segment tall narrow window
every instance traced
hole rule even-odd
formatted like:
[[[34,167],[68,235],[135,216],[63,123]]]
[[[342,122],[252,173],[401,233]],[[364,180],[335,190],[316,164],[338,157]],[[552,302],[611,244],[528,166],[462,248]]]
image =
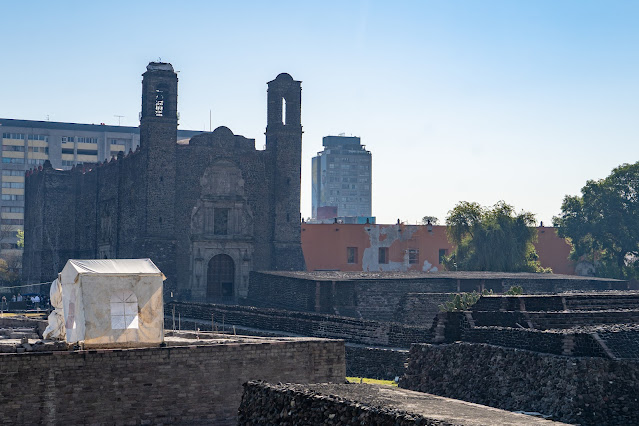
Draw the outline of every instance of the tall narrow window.
[[[156,93],[155,112],[155,116],[159,117],[163,116],[164,101],[164,97],[163,90],[157,88]]]
[[[229,208],[214,208],[214,235],[228,235],[228,228]]]
[[[387,247],[380,247],[378,250],[378,263],[381,264],[388,264],[389,262],[389,248]]]
[[[286,101],[283,97],[282,99],[282,124],[285,125],[286,125]]]
[[[443,264],[444,257],[447,256],[448,252],[448,250],[446,249],[439,249],[439,264]]]
[[[357,264],[358,262],[358,248],[356,247],[347,247],[347,263],[352,264]]]
[[[419,262],[419,250],[417,249],[409,249],[408,252],[408,263],[411,264],[418,264]]]

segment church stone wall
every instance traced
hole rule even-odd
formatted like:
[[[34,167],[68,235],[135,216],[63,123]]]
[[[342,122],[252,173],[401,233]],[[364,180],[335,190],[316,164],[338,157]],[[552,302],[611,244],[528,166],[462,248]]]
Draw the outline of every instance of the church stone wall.
[[[170,64],[150,63],[143,77],[143,101],[139,150],[101,164],[75,167],[72,171],[54,170],[47,161],[42,169],[29,171],[26,179],[24,277],[28,283],[53,280],[69,258],[150,258],[166,275],[164,295],[202,301],[231,301],[247,297],[250,271],[258,269],[303,270],[299,206],[301,161],[300,82],[282,74],[269,83],[269,109],[273,100],[288,100],[287,123],[275,123],[269,111],[267,127],[267,147],[265,151],[255,150],[255,140],[235,135],[226,126],[193,137],[188,144],[177,144],[177,77]],[[211,259],[225,257],[226,271]]]

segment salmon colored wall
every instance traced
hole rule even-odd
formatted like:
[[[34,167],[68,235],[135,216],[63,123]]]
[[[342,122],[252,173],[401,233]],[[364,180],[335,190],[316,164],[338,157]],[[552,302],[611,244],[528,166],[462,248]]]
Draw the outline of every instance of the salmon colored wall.
[[[555,274],[562,274],[575,275],[575,262],[568,259],[572,247],[567,243],[565,239],[558,237],[556,228],[550,227],[538,227],[538,240],[535,244],[536,250],[539,257],[540,264],[544,267],[550,267]]]
[[[432,232],[428,232],[427,226],[419,225],[377,225],[355,224],[312,224],[302,223],[302,246],[308,270],[373,271],[430,271],[445,270],[439,263],[439,249],[446,249],[449,255],[453,249],[453,245],[446,239],[446,226],[432,226]],[[542,266],[552,268],[554,273],[565,274],[574,274],[574,263],[567,258],[571,248],[563,239],[558,237],[554,228],[538,228],[539,237],[536,246]],[[377,263],[379,247],[389,247],[389,264]],[[351,264],[347,263],[347,247],[357,247],[357,263]],[[415,264],[408,264],[408,249],[419,249],[419,261]]]
[[[308,270],[374,271],[387,270],[414,271],[432,270],[432,268],[443,269],[439,262],[439,249],[447,249],[449,254],[452,247],[446,237],[444,226],[435,226],[429,234],[426,226],[408,225],[377,225],[343,224],[302,224],[302,245]],[[389,247],[389,264],[377,264],[379,247]],[[347,263],[347,247],[357,247],[357,264],[352,264]],[[415,264],[408,264],[408,249],[419,249],[419,261]]]

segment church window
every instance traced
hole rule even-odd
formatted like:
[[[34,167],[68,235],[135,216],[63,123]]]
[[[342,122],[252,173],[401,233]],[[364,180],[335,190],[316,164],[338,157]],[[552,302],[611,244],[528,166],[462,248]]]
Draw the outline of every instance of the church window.
[[[228,228],[229,208],[214,208],[214,235],[228,235]]]
[[[282,99],[282,124],[285,125],[286,125],[286,101],[283,97]]]
[[[155,112],[155,116],[159,117],[163,117],[164,101],[164,91],[161,89],[157,89],[156,92]]]

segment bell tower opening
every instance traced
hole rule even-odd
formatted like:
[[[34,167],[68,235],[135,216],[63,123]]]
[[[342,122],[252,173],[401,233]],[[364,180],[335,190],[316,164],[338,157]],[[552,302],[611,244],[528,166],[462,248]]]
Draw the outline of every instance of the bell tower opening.
[[[167,124],[176,125],[177,119],[177,85],[178,81],[177,76],[171,64],[165,63],[152,63],[147,66],[147,70],[143,75],[143,81],[141,121],[142,124],[150,120],[154,122],[166,122]]]
[[[282,124],[285,125],[286,125],[286,100],[283,96],[282,101]]]
[[[155,117],[162,117],[164,113],[164,103],[165,89],[162,87],[158,87],[156,90],[155,112]]]

